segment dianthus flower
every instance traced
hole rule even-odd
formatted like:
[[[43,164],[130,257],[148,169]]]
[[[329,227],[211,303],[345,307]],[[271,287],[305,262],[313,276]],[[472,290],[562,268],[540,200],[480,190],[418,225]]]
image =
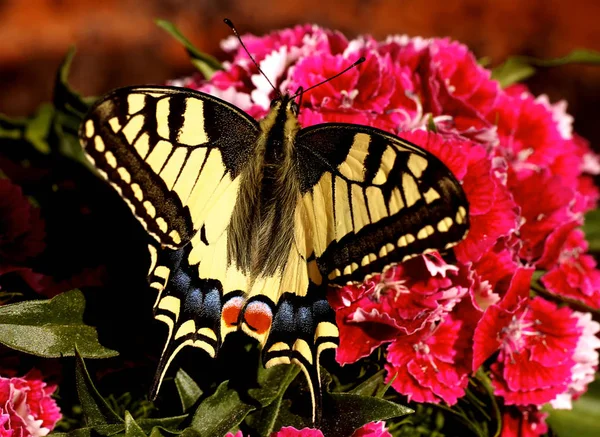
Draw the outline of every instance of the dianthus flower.
[[[350,437],[391,437],[391,435],[388,431],[383,421],[369,423],[356,430]],[[320,430],[311,428],[304,428],[299,430],[293,427],[283,427],[278,431],[271,434],[271,437],[323,437],[323,434]],[[243,432],[239,431],[235,434],[229,433],[224,437],[244,437]]]
[[[545,434],[549,431],[544,419],[549,415],[541,412],[535,408],[523,408],[519,409],[514,407],[510,407],[504,412],[502,420],[502,427],[500,437],[537,437]]]
[[[61,417],[60,411],[55,401],[50,396],[55,390],[57,386],[49,386],[43,381],[39,372],[33,371],[22,378],[5,378],[0,376],[0,437],[42,437],[47,435],[54,427],[56,423]]]

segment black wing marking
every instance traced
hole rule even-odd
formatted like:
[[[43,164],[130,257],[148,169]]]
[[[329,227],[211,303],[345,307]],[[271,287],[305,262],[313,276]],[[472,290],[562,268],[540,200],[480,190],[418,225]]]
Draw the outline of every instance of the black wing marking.
[[[312,236],[313,251],[322,275],[334,284],[343,285],[349,281],[362,281],[366,274],[380,271],[386,266],[432,250],[446,250],[462,240],[468,230],[468,203],[460,184],[444,164],[433,155],[409,142],[374,128],[348,124],[323,124],[301,130],[297,138],[298,176],[301,182],[303,215]]]

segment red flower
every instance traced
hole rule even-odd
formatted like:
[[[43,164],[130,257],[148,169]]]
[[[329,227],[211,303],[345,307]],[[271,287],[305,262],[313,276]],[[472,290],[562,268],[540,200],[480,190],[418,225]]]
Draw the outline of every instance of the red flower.
[[[387,428],[385,422],[381,421],[368,423],[357,430],[353,433],[352,437],[392,437]]]
[[[565,392],[571,379],[574,363],[574,355],[581,332],[578,322],[569,308],[558,308],[554,304],[539,298],[528,301],[529,284],[532,269],[520,269],[515,276],[509,290],[503,300],[489,308],[484,314],[475,333],[474,359],[473,367],[478,368],[494,351],[499,350],[499,355],[491,367],[495,393],[504,398],[506,405],[541,405],[552,400],[559,394]]]
[[[383,421],[376,422],[371,422],[356,430],[350,437],[391,437],[391,434],[387,430]],[[278,431],[271,434],[271,437],[324,437],[320,430],[309,428],[304,428],[300,430],[293,427],[283,427]],[[224,437],[244,437],[240,430],[235,434],[229,433]]]
[[[470,353],[471,347],[470,340],[472,332],[463,321],[455,319],[453,315],[448,314],[440,324],[431,323],[429,327],[414,334],[401,337],[395,340],[388,348],[387,359],[389,363],[385,365],[387,373],[386,382],[392,382],[392,387],[402,394],[406,395],[409,401],[438,403],[443,401],[450,405],[456,403],[458,398],[462,397],[468,382],[468,376],[471,372]]]
[[[309,428],[305,428],[298,430],[293,427],[282,427],[281,430],[275,433],[271,434],[271,437],[323,437],[322,431],[315,429]]]
[[[535,437],[543,435],[548,432],[548,427],[544,421],[549,414],[540,412],[538,409],[530,407],[526,408],[520,408],[509,407],[504,411],[502,419],[502,428],[500,437]]]
[[[55,390],[57,386],[48,386],[41,378],[41,374],[37,371],[32,371],[22,378],[6,378],[0,377],[0,437],[37,437],[46,436],[54,427],[56,423],[61,417],[60,411],[56,403],[50,396]]]
[[[330,303],[336,311],[336,319],[340,332],[340,344],[336,354],[336,360],[342,364],[351,363],[369,354],[377,347],[407,334],[412,334],[443,318],[468,291],[468,281],[465,276],[458,277],[458,268],[447,264],[436,254],[427,254],[387,270],[384,274],[374,276],[359,287],[347,286],[330,295]]]
[[[600,308],[600,272],[596,267],[596,262],[592,255],[586,254],[588,246],[582,230],[576,229],[569,233],[555,266],[541,278],[542,283],[551,292],[555,294],[580,301],[593,308]]]
[[[19,269],[26,260],[40,253],[44,248],[44,225],[37,208],[33,207],[29,201],[23,194],[21,188],[14,184],[8,179],[0,178],[0,274]]]

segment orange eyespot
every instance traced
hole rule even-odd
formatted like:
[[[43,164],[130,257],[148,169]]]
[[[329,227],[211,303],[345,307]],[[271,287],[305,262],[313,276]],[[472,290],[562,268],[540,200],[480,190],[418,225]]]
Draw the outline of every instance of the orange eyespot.
[[[267,333],[271,326],[273,317],[271,309],[266,303],[258,301],[250,302],[246,307],[243,314],[244,320],[248,327],[260,335]]]
[[[235,297],[226,302],[222,310],[222,318],[226,325],[230,327],[238,325],[239,317],[243,307],[244,303],[244,299],[241,297]]]

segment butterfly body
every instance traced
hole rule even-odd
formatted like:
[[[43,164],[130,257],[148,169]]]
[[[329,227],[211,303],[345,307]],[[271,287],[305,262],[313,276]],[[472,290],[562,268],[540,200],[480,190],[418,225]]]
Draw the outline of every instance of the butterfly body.
[[[251,284],[259,275],[272,276],[285,267],[293,238],[295,209],[301,195],[298,176],[296,172],[297,166],[294,140],[300,127],[297,121],[298,106],[287,95],[275,101],[270,112],[259,124],[260,131],[249,159],[240,176],[240,190],[228,229],[228,262],[232,262],[247,275]]]
[[[383,271],[387,267],[431,250],[447,250],[464,238],[468,228],[468,204],[459,182],[437,158],[415,145],[383,131],[355,124],[329,123],[300,129],[297,104],[289,95],[275,98],[267,115],[259,123],[235,106],[207,94],[174,87],[131,87],[114,91],[95,104],[81,126],[80,139],[88,158],[126,202],[152,239],[148,247],[151,259],[148,282],[158,293],[154,308],[155,318],[168,326],[168,338],[159,365],[153,391],[155,395],[173,358],[185,346],[198,347],[214,358],[227,334],[241,329],[262,344],[264,366],[293,362],[301,366],[309,381],[314,407],[320,400],[319,356],[323,350],[337,347],[339,332],[325,296],[326,287],[362,282],[365,275]]]

